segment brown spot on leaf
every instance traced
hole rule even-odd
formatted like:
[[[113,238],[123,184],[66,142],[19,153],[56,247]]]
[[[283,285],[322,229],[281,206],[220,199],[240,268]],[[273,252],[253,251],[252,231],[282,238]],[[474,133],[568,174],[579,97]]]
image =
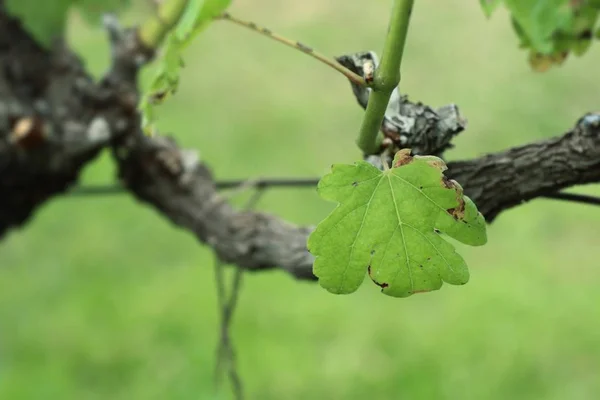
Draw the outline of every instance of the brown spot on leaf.
[[[412,162],[413,158],[410,154],[411,153],[411,149],[401,149],[396,153],[395,157],[395,161],[393,167],[400,167],[404,165],[406,165]]]
[[[448,189],[450,189],[454,188],[453,181],[443,175],[441,180],[442,186]]]
[[[454,180],[450,179],[443,175],[441,181],[442,186],[448,189],[454,189],[456,193],[456,199],[458,204],[455,208],[450,208],[446,210],[449,214],[453,216],[455,220],[460,220],[464,219],[465,207],[465,202],[463,196],[463,190],[460,184]]]
[[[464,219],[465,209],[465,204],[464,199],[458,197],[458,201],[459,205],[457,207],[453,208],[447,209],[447,212],[454,217],[455,220],[462,220]]]
[[[579,7],[583,4],[583,0],[570,0],[569,3],[570,7],[574,8],[578,8]],[[492,0],[487,0],[490,1]]]
[[[387,283],[381,283],[376,281],[373,277],[371,271],[371,267],[369,264],[368,268],[368,272],[369,276],[371,279],[375,284],[383,289],[389,286],[389,284]]]
[[[446,164],[440,159],[432,159],[427,161],[429,165],[433,167],[442,171],[445,171],[447,168]]]
[[[149,102],[152,104],[159,104],[166,98],[168,94],[168,90],[163,90],[165,91],[160,91],[152,93],[149,97]]]

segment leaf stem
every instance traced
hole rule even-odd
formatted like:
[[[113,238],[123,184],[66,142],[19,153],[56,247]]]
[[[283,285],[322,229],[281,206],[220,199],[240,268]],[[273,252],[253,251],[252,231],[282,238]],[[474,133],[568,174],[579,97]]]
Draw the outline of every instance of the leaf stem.
[[[395,0],[390,21],[388,33],[384,47],[381,63],[375,72],[374,81],[365,113],[357,143],[360,149],[366,154],[374,154],[379,150],[381,138],[379,134],[391,94],[400,82],[400,67],[405,45],[410,17],[414,0]]]
[[[160,3],[153,15],[138,27],[138,36],[141,43],[148,49],[155,49],[159,47],[167,34],[177,23],[183,14],[188,4],[189,0],[165,0]]]
[[[228,21],[249,29],[255,32],[288,46],[296,49],[314,58],[341,73],[354,83],[361,86],[367,86],[366,82],[363,77],[351,71],[333,59],[322,54],[316,51],[312,48],[300,42],[289,39],[271,31],[270,29],[256,25],[255,23],[237,18],[228,13],[224,13],[219,16],[216,19]]]

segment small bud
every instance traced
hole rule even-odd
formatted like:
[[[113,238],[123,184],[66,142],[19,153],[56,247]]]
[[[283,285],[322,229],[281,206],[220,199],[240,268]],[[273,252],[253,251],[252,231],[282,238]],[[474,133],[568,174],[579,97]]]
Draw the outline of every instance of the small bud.
[[[12,127],[12,131],[9,137],[9,141],[22,147],[28,149],[36,147],[42,144],[46,139],[46,134],[42,120],[38,117],[34,116],[35,117],[24,117],[17,120]]]

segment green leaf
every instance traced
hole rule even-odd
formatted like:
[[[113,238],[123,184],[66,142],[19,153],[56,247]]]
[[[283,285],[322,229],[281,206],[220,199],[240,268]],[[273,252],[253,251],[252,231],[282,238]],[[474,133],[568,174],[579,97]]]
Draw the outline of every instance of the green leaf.
[[[204,5],[201,11],[197,16],[192,35],[189,36],[193,37],[202,31],[213,19],[221,14],[228,8],[232,1],[233,0],[204,0]]]
[[[485,12],[489,14],[499,3],[503,2],[511,14],[512,25],[520,41],[520,47],[529,51],[529,63],[535,71],[543,72],[554,66],[563,64],[570,54],[581,56],[589,49],[600,12],[600,0],[587,0],[583,1],[561,0],[480,0]]]
[[[363,281],[367,272],[384,294],[396,297],[406,297],[416,293],[440,289],[443,282],[458,285],[465,284],[469,278],[468,266],[451,244],[443,238],[442,233],[463,243],[474,246],[484,245],[487,241],[485,220],[471,200],[464,195],[459,184],[442,176],[446,166],[441,159],[431,156],[410,156],[410,149],[397,152],[392,168],[382,172],[367,162],[361,161],[351,165],[333,165],[331,173],[323,177],[318,186],[318,193],[325,199],[340,203],[332,213],[318,225],[308,239],[308,250],[316,257],[313,268],[321,286],[335,294],[347,294],[356,291]]]
[[[569,25],[572,20],[573,14],[570,4],[570,0],[504,0],[506,7],[510,10],[512,17],[516,20],[527,36],[534,50],[541,53],[549,53],[553,50],[552,37],[553,33]]]
[[[101,20],[101,16],[106,13],[111,13],[116,14],[125,9],[131,5],[131,0],[76,0],[78,9],[79,9],[84,17],[92,24],[98,24]]]
[[[73,4],[79,0],[5,0],[5,5],[8,13],[20,19],[26,29],[41,45],[46,47],[50,46],[54,39],[63,35],[69,8]]]
[[[189,0],[184,13],[177,25],[175,29],[175,34],[177,39],[182,41],[188,38],[193,31],[197,23],[197,19],[201,16],[202,11],[205,1],[203,0]]]
[[[156,106],[160,105],[177,91],[179,84],[180,72],[184,62],[181,57],[182,43],[173,32],[166,37],[163,54],[159,61],[154,75],[140,102],[139,109],[142,115],[142,127],[148,135],[153,129],[152,125],[156,119]]]
[[[502,0],[480,0],[480,3],[485,15],[489,18],[502,2]]]
[[[222,13],[230,4],[232,0],[190,0],[187,4],[183,14],[171,32],[167,35],[162,50],[162,56],[157,61],[157,70],[148,87],[144,92],[138,108],[142,115],[142,126],[146,133],[152,133],[152,125],[156,119],[156,107],[176,92],[179,84],[179,77],[183,63],[182,54],[192,41],[214,18]]]

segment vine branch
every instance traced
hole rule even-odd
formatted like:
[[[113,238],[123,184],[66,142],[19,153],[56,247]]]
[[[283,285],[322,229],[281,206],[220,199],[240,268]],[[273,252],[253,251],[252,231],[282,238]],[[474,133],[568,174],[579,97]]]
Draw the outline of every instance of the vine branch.
[[[154,14],[138,27],[138,36],[141,44],[148,49],[157,49],[163,41],[168,32],[177,24],[189,3],[189,0],[164,0],[157,6]]]
[[[387,38],[386,39],[381,62],[374,74],[374,82],[362,123],[357,144],[365,154],[374,154],[379,150],[381,139],[379,133],[392,92],[400,83],[400,68],[413,4],[413,0],[394,0]]]

